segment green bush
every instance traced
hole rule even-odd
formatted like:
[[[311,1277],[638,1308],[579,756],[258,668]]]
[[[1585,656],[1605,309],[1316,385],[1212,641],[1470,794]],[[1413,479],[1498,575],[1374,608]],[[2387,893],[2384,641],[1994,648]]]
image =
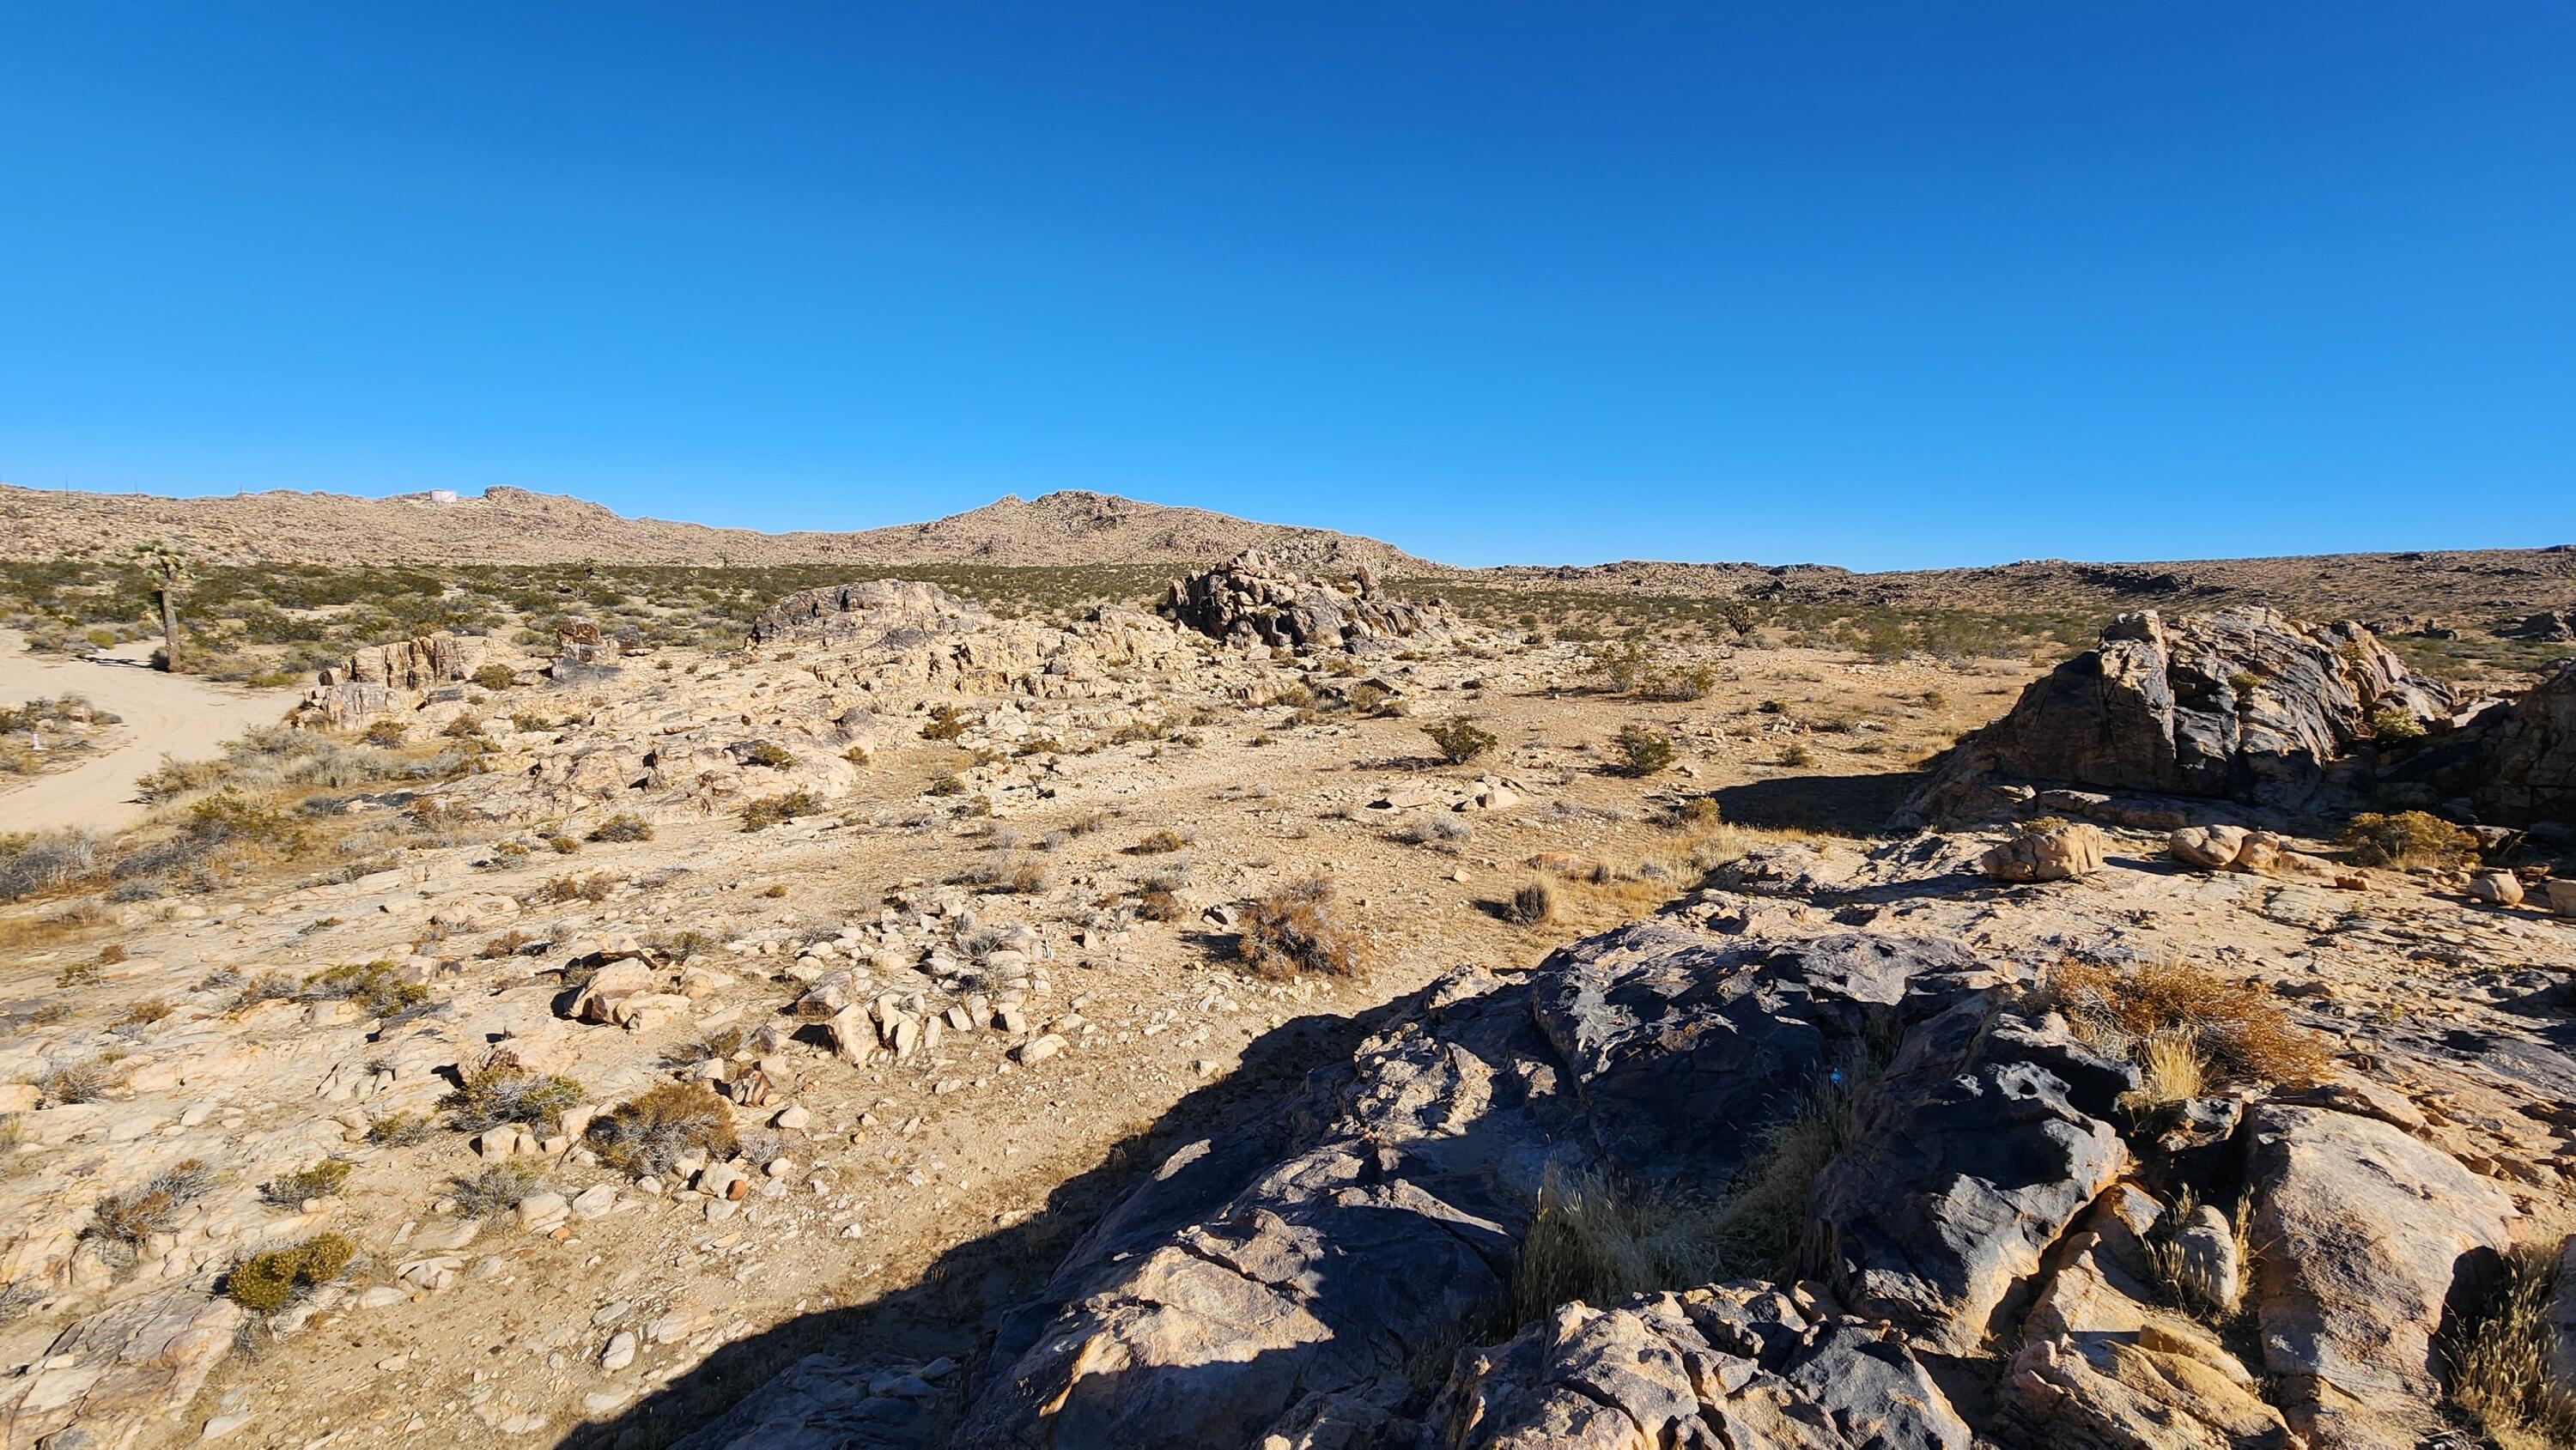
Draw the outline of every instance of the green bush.
[[[668,1173],[681,1158],[694,1155],[713,1161],[731,1157],[739,1148],[729,1103],[700,1081],[661,1083],[593,1120],[586,1132],[586,1142],[604,1163],[637,1176]]]
[[[1671,764],[1675,757],[1675,747],[1669,737],[1632,724],[1622,727],[1611,743],[1615,757],[1611,766],[1612,773],[1634,778],[1643,778],[1658,772]]]
[[[2411,713],[2390,704],[2375,711],[2370,718],[2373,734],[2380,743],[2388,745],[2407,745],[2423,740],[2429,734],[2425,724]]]
[[[1446,761],[1452,764],[1466,764],[1491,751],[1499,742],[1496,736],[1480,727],[1475,716],[1461,715],[1423,728],[1423,732],[1432,742]]]
[[[302,1293],[338,1277],[356,1256],[355,1244],[341,1235],[327,1232],[293,1248],[262,1253],[240,1263],[225,1278],[222,1291],[236,1303],[253,1312],[267,1314],[284,1307]]]
[[[308,1200],[336,1196],[352,1172],[352,1165],[345,1160],[329,1159],[321,1163],[269,1181],[260,1188],[263,1200],[271,1205],[294,1210]]]
[[[497,692],[511,688],[516,682],[515,672],[505,665],[494,663],[484,665],[473,672],[470,678],[471,683],[484,690]]]

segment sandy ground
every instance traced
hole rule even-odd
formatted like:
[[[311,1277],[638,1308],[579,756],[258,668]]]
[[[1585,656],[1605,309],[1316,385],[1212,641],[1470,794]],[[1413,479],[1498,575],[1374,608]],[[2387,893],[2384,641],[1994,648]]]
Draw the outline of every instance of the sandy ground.
[[[294,690],[252,691],[157,673],[131,651],[88,661],[30,654],[17,631],[0,631],[0,706],[15,706],[31,699],[77,693],[123,719],[105,747],[79,765],[0,792],[0,832],[84,826],[118,830],[142,820],[146,808],[133,798],[135,783],[168,756],[186,760],[210,758],[246,728],[278,721],[297,698]]]

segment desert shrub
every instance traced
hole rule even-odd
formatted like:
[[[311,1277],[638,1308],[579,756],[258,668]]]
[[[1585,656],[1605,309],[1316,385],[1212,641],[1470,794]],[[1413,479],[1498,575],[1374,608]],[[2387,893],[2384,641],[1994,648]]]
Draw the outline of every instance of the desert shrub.
[[[359,964],[341,964],[308,978],[294,995],[306,1000],[350,1000],[372,1017],[392,1017],[425,1005],[430,997],[426,986],[405,980],[393,962],[380,960]]]
[[[1614,757],[1610,768],[1613,773],[1631,778],[1644,778],[1669,766],[1675,757],[1675,747],[1669,737],[1632,724],[1622,727],[1611,743]]]
[[[588,839],[593,842],[618,843],[650,841],[655,836],[654,826],[633,813],[619,813],[606,819],[588,833]]]
[[[1032,895],[1046,892],[1050,883],[1044,869],[1032,860],[1014,863],[988,862],[976,865],[954,879],[953,884],[965,885],[980,892]]]
[[[100,1198],[94,1208],[92,1219],[82,1236],[97,1240],[115,1257],[129,1259],[153,1235],[174,1229],[179,1212],[214,1186],[215,1174],[203,1161],[189,1158],[158,1174],[139,1187]]]
[[[607,900],[622,882],[620,878],[608,872],[595,872],[585,875],[565,875],[549,879],[532,894],[535,904],[562,904],[576,902],[598,903]]]
[[[370,1142],[383,1147],[408,1147],[425,1141],[433,1135],[434,1125],[425,1115],[408,1112],[395,1112],[374,1121],[369,1127],[368,1136]]]
[[[369,745],[387,749],[403,745],[409,734],[409,727],[400,721],[385,719],[372,722],[360,733],[360,740]]]
[[[1385,709],[1392,698],[1392,692],[1383,686],[1371,681],[1363,681],[1350,686],[1344,694],[1344,701],[1349,710],[1362,715],[1374,715]]]
[[[583,847],[580,839],[563,832],[555,831],[540,836],[540,840],[552,850],[561,855],[578,854]]]
[[[477,739],[487,734],[480,719],[468,714],[455,717],[440,731],[441,737],[459,740]]]
[[[2550,1373],[2561,1331],[2549,1313],[2562,1279],[2558,1236],[2550,1234],[2510,1249],[2489,1293],[2446,1334],[2443,1347],[2451,1368],[2450,1402],[2503,1450],[2532,1450],[2576,1444],[2576,1397]]]
[[[743,810],[744,831],[754,832],[823,810],[825,804],[821,797],[811,791],[799,790],[758,798],[748,803]]]
[[[2370,717],[2371,732],[2380,743],[2391,745],[2405,745],[2423,740],[2429,734],[2425,724],[2411,713],[2397,706],[2389,705],[2374,711]]]
[[[1407,844],[1452,848],[1467,841],[1472,835],[1472,828],[1464,821],[1448,813],[1425,812],[1414,815],[1392,833],[1396,839]]]
[[[489,939],[476,952],[478,959],[491,960],[503,959],[515,955],[523,948],[539,940],[535,935],[517,928],[512,928]]]
[[[1544,882],[1531,881],[1519,887],[1504,907],[1503,914],[1505,920],[1521,926],[1537,926],[1549,920],[1554,910],[1553,896]]]
[[[1714,688],[1717,678],[1715,670],[1705,664],[1693,666],[1649,671],[1639,682],[1638,693],[1649,699],[1674,702],[1694,701],[1705,698]]]
[[[2412,810],[2393,814],[2365,813],[2354,815],[2339,838],[2339,844],[2347,848],[2353,861],[2364,866],[2457,865],[2476,859],[2480,843],[2473,834],[2424,811]]]
[[[54,984],[60,988],[73,988],[95,985],[105,980],[105,973],[101,964],[94,960],[77,960],[66,964],[57,971]]]
[[[1480,727],[1474,715],[1460,715],[1423,728],[1423,732],[1439,751],[1443,759],[1452,764],[1467,764],[1491,751],[1499,743],[1496,736]]]
[[[1643,642],[1632,639],[1604,642],[1588,651],[1588,663],[1593,672],[1600,676],[1611,690],[1624,694],[1634,689],[1649,667],[1648,652]]]
[[[795,754],[787,748],[771,741],[758,741],[750,744],[741,751],[740,758],[745,765],[776,769],[792,766],[796,760]]]
[[[292,1210],[300,1209],[305,1200],[331,1197],[338,1193],[352,1172],[352,1164],[342,1159],[327,1159],[321,1163],[271,1180],[261,1186],[261,1198],[271,1205]]]
[[[98,870],[104,837],[95,832],[77,829],[38,833],[0,834],[0,901],[15,901],[35,894],[66,889],[91,877]]]
[[[2119,967],[2069,961],[2061,963],[2047,979],[2047,996],[2086,1039],[2135,1059],[2152,1050],[2174,1057],[2186,1046],[2209,1073],[2259,1082],[2299,1084],[2314,1081],[2326,1067],[2326,1050],[2316,1037],[2296,1027],[2262,987],[2221,977],[2208,968],[2176,960]]]
[[[302,989],[294,979],[282,973],[268,972],[243,984],[231,1003],[231,1010],[237,1010],[269,1001],[294,1000],[299,996]]]
[[[255,1313],[273,1313],[309,1290],[338,1277],[357,1256],[353,1242],[338,1234],[326,1233],[293,1248],[261,1253],[239,1263],[224,1277],[223,1292],[237,1304]]]
[[[972,719],[969,713],[955,706],[941,705],[932,709],[929,720],[919,732],[921,739],[932,741],[953,741],[961,738],[971,725]]]
[[[1167,885],[1155,884],[1139,888],[1137,914],[1146,920],[1167,923],[1181,921],[1186,915],[1186,909],[1176,891]]]
[[[1813,750],[1802,742],[1791,741],[1783,749],[1778,759],[1779,765],[1793,769],[1804,769],[1813,766],[1817,758]]]
[[[469,677],[472,684],[485,690],[497,692],[511,688],[516,682],[515,672],[505,665],[491,662],[480,667]]]
[[[46,1101],[55,1104],[76,1104],[96,1101],[104,1097],[110,1085],[110,1078],[105,1068],[98,1063],[72,1063],[49,1070],[37,1079],[36,1086]]]
[[[239,841],[271,849],[289,857],[300,853],[306,844],[306,833],[300,823],[281,809],[249,800],[229,785],[191,803],[182,828],[191,839],[208,845]]]
[[[526,1198],[544,1189],[547,1179],[543,1166],[524,1158],[512,1158],[488,1165],[471,1178],[451,1179],[457,1212],[474,1218],[490,1217],[512,1211]]]
[[[145,1027],[168,1018],[175,1009],[166,999],[156,998],[141,999],[129,1004],[125,1012],[109,1024],[110,1030]]]
[[[450,1126],[462,1132],[478,1132],[507,1123],[525,1124],[541,1131],[552,1130],[563,1112],[582,1103],[585,1095],[579,1083],[565,1076],[540,1074],[515,1062],[500,1061],[463,1075],[460,1085],[444,1096],[437,1106],[450,1114]]]
[[[684,1157],[697,1156],[716,1162],[732,1156],[739,1146],[728,1102],[701,1082],[658,1084],[593,1120],[586,1133],[587,1144],[609,1165],[638,1176],[667,1174]]]
[[[1149,833],[1129,848],[1130,854],[1141,855],[1169,854],[1180,851],[1188,845],[1188,838],[1178,832],[1168,828],[1161,828]]]
[[[1257,976],[1284,978],[1308,972],[1351,976],[1363,966],[1364,951],[1356,935],[1333,915],[1333,890],[1328,879],[1319,876],[1280,886],[1251,903],[1237,945],[1237,954]]]

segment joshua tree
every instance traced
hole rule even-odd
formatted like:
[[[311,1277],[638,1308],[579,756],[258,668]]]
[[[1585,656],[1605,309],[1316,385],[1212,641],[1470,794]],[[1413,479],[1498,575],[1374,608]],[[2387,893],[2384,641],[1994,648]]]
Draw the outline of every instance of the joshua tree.
[[[165,644],[163,669],[174,674],[179,670],[179,632],[176,601],[180,582],[188,576],[186,556],[175,547],[156,539],[136,545],[130,556],[152,575],[161,613]]]

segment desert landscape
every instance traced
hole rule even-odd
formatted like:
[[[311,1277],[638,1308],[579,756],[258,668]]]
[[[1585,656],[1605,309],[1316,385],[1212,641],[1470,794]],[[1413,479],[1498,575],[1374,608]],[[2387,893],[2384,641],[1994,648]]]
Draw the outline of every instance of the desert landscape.
[[[720,564],[567,562],[630,526],[587,506],[566,538],[514,526],[518,562],[441,558],[418,501],[245,499],[170,509],[181,672],[150,672],[156,576],[106,548],[135,505],[15,495],[6,606],[24,651],[13,737],[91,678],[221,695],[194,753],[142,759],[98,708],[75,769],[115,776],[134,819],[113,829],[9,815],[66,774],[42,761],[1,798],[3,1419],[10,1446],[479,1442],[633,1446],[2386,1445],[2563,1437],[2576,1281],[2561,1268],[2576,1099],[2565,982],[2576,965],[2576,646],[2576,555],[2554,550],[2163,567],[2047,565],[1902,577],[1743,566],[1461,571],[1362,541],[1082,495],[848,540],[784,535]],[[304,515],[345,517],[405,562],[364,572],[224,541],[293,538]],[[1026,564],[1094,519],[1117,521],[1098,557]],[[2302,617],[2321,576],[2369,623]]]

